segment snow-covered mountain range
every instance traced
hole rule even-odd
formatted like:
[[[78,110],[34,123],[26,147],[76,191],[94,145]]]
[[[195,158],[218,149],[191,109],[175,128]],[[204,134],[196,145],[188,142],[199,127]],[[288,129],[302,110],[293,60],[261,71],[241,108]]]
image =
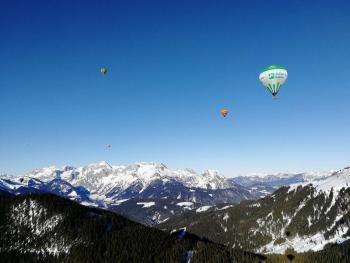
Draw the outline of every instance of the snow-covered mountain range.
[[[151,163],[138,163],[129,165],[117,166],[111,165],[106,162],[98,163],[76,168],[71,166],[66,166],[59,168],[53,166],[34,170],[24,175],[12,176],[0,176],[0,189],[15,194],[31,192],[50,192],[78,202],[84,205],[94,206],[109,209],[142,223],[160,223],[174,216],[183,214],[192,210],[201,212],[209,209],[215,209],[230,204],[236,204],[243,200],[254,200],[270,194],[281,186],[305,182],[311,178],[308,174],[280,174],[259,176],[228,178],[213,170],[207,170],[200,174],[191,169],[171,170],[165,164]],[[327,174],[316,177],[323,178]],[[138,205],[144,203],[150,205]]]
[[[76,168],[70,166],[66,166],[60,169],[55,167],[50,167],[41,169],[37,169],[25,175],[37,179],[44,181],[48,181],[54,178],[61,179],[76,185],[81,185],[86,187],[91,191],[98,193],[109,191],[116,187],[123,191],[133,184],[137,184],[142,187],[141,191],[145,189],[156,180],[161,180],[164,182],[174,180],[181,183],[187,187],[192,187],[208,189],[223,189],[232,187],[232,185],[224,176],[213,170],[207,170],[201,176],[191,169],[177,170],[170,170],[165,164],[149,163],[139,163],[126,166],[113,166],[104,161],[96,164],[92,164],[84,167]]]
[[[37,169],[24,175],[14,176],[0,176],[0,189],[16,194],[30,192],[51,192],[78,202],[85,205],[96,206],[111,209],[140,222],[145,222],[154,217],[156,213],[161,214],[159,221],[164,220],[175,214],[179,214],[207,205],[228,204],[237,203],[243,200],[256,199],[270,193],[274,189],[267,187],[256,187],[252,189],[237,184],[216,171],[208,170],[201,174],[190,169],[172,170],[163,164],[151,163],[140,163],[124,166],[114,166],[104,162],[77,168],[68,165],[61,168],[52,167]],[[155,202],[154,206],[138,206],[139,202]],[[192,202],[191,206],[182,206],[184,202]]]

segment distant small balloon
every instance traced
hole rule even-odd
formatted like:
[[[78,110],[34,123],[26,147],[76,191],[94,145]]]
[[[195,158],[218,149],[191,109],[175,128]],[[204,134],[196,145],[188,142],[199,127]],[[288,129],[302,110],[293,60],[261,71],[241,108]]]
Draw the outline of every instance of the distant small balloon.
[[[112,146],[113,145],[109,144],[108,143],[107,148],[111,148]]]
[[[222,108],[220,112],[223,117],[226,117],[228,115],[229,111],[228,109],[224,108],[223,109]]]
[[[106,75],[107,73],[107,68],[104,68],[104,67],[100,69],[100,71],[102,75]]]

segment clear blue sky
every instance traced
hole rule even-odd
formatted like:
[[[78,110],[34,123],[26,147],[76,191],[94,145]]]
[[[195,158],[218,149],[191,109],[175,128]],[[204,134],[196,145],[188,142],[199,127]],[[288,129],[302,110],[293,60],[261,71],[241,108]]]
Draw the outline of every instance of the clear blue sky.
[[[190,1],[78,1],[64,0],[32,1],[1,1],[0,19],[0,173],[21,173],[37,167],[70,164],[77,166],[104,160],[114,164],[124,164],[142,161],[162,162],[173,168],[191,167],[200,171],[207,168],[220,170],[228,176],[251,172],[295,171],[338,169],[350,164],[350,1]],[[258,75],[261,69],[272,64],[281,64],[288,68],[289,78],[279,94],[279,100],[273,101],[270,94],[259,84]],[[226,120],[219,115],[220,107],[228,107],[231,111]],[[110,70],[104,78],[98,71],[102,65]],[[112,149],[105,148],[111,143]]]

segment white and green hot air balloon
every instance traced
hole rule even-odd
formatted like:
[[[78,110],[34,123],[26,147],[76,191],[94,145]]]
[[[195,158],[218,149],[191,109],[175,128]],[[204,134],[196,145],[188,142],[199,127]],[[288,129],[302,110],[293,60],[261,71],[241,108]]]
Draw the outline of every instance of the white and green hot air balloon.
[[[259,78],[261,82],[271,93],[274,97],[276,96],[280,89],[287,79],[288,75],[286,68],[282,66],[273,65],[266,68],[265,67],[261,73],[260,72]]]

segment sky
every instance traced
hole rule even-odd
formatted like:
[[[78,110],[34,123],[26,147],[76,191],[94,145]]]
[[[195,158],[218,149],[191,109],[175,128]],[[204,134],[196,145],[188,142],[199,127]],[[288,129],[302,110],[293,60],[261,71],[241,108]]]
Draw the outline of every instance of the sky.
[[[194,1],[142,0],[116,1],[86,0],[4,1],[0,5],[0,173],[19,174],[40,167],[70,165],[79,166],[104,160],[115,165],[146,161],[166,163],[170,168],[217,169],[228,177],[254,172],[283,172],[339,169],[350,165],[350,29],[350,1],[330,1]],[[283,65],[288,69],[288,79],[275,101],[259,81],[258,76],[262,69],[272,64]],[[223,106],[231,110],[225,119],[218,113]],[[107,67],[108,75],[102,76],[99,71],[101,67]]]

